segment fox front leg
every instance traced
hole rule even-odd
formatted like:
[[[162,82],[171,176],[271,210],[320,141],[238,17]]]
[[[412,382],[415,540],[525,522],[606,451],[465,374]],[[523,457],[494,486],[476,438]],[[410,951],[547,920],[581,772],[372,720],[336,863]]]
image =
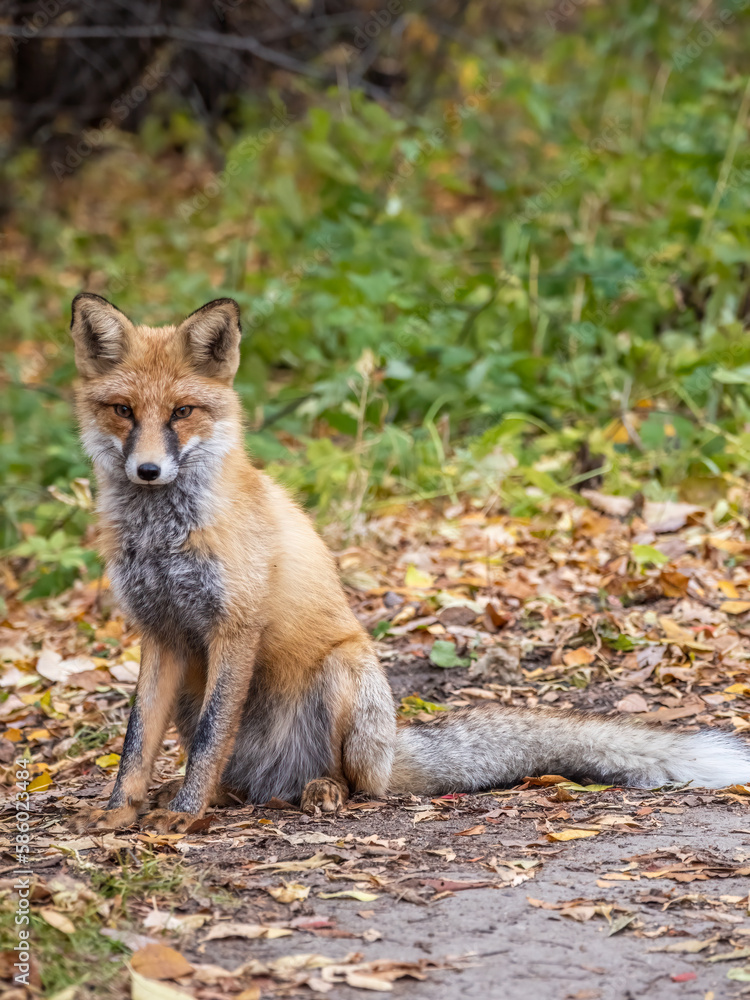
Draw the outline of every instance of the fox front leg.
[[[215,642],[209,652],[207,679],[200,715],[189,747],[185,779],[180,789],[165,809],[157,809],[147,814],[141,821],[141,826],[153,828],[162,833],[170,831],[181,832],[187,831],[195,820],[203,816],[217,789],[226,764],[232,751],[240,720],[252,676],[257,645],[256,637],[245,634],[232,639]]]
[[[145,801],[154,763],[172,715],[184,669],[183,661],[172,652],[144,636],[141,651],[141,665],[134,704],[129,719],[116,781],[106,808],[82,811],[75,819],[74,826],[80,832],[88,828],[105,830],[126,828],[132,825]]]

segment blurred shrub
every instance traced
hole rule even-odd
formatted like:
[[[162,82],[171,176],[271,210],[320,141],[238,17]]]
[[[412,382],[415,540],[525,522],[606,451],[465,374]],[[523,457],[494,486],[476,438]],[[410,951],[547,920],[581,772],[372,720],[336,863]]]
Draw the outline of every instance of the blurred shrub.
[[[469,53],[457,42],[447,48],[454,89],[419,112],[388,111],[359,92],[334,87],[316,95],[305,113],[244,103],[240,130],[226,130],[219,169],[202,128],[182,110],[146,118],[138,137],[115,132],[100,151],[59,181],[45,182],[33,153],[18,154],[4,170],[14,206],[6,222],[0,279],[5,308],[0,474],[5,492],[4,546],[19,556],[47,559],[63,545],[66,582],[85,558],[77,550],[87,514],[44,495],[50,485],[64,491],[85,471],[67,405],[73,364],[65,330],[70,298],[83,287],[107,296],[139,322],[170,322],[219,294],[234,296],[242,306],[246,337],[237,385],[249,414],[249,444],[260,461],[306,497],[322,516],[354,524],[359,511],[393,498],[454,498],[462,491],[526,515],[543,499],[592,484],[606,491],[723,503],[734,476],[747,471],[750,448],[750,346],[745,331],[750,300],[747,235],[750,218],[750,163],[744,143],[750,93],[746,85],[750,32],[741,12],[708,44],[691,6],[629,3],[579,9],[507,55],[488,39]]]

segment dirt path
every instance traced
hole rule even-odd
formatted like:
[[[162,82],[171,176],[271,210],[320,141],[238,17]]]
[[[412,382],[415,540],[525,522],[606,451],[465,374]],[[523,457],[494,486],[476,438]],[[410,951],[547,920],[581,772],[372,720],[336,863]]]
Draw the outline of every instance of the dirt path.
[[[350,899],[324,900],[317,894],[352,885],[349,881],[332,885],[322,870],[293,875],[312,890],[298,912],[328,918],[339,932],[362,933],[372,927],[383,936],[375,942],[327,937],[295,944],[295,949],[343,959],[351,951],[362,951],[365,959],[454,961],[458,969],[428,971],[426,982],[399,981],[395,995],[440,1000],[458,997],[569,1000],[624,1000],[639,997],[703,997],[712,990],[716,998],[739,995],[744,984],[727,980],[727,971],[746,962],[706,962],[707,957],[750,945],[750,923],[747,919],[748,876],[697,879],[686,884],[670,878],[646,878],[645,870],[677,862],[677,856],[693,855],[705,864],[723,862],[745,869],[750,858],[750,817],[743,807],[691,792],[651,793],[636,799],[629,792],[611,791],[594,796],[597,802],[573,808],[570,822],[583,825],[593,813],[615,819],[634,808],[654,810],[635,829],[618,825],[581,841],[553,845],[537,832],[541,824],[559,827],[560,823],[520,817],[491,822],[498,800],[487,796],[466,797],[443,818],[416,824],[402,806],[352,811],[335,821],[290,819],[282,828],[287,835],[302,830],[361,841],[373,835],[394,845],[402,837],[405,847],[395,859],[357,857],[356,868],[395,882],[395,892],[411,887],[418,904],[387,893],[365,904]],[[510,887],[462,889],[433,902],[425,879],[501,883],[485,865],[491,858],[540,862],[527,882]],[[289,938],[266,942],[212,941],[211,959],[231,969],[250,958],[273,959],[289,952]],[[218,875],[258,858],[258,850],[237,839],[230,844],[223,841],[188,852],[191,865],[213,858]],[[289,907],[270,907],[250,885],[277,880],[249,875],[244,881],[247,905],[234,919],[289,919]],[[503,800],[507,811],[537,813],[538,801],[553,796],[550,790],[523,793]],[[577,920],[529,902],[529,898],[549,904],[580,900]],[[714,942],[693,955],[655,950],[699,940]],[[587,920],[586,902],[614,907],[609,918],[598,914]],[[310,856],[312,850],[298,847],[277,850],[279,859]],[[630,875],[630,879],[599,886],[605,872]],[[622,873],[634,856],[664,853]],[[447,850],[457,857],[438,865],[433,850]],[[330,995],[345,998],[356,994],[342,985]],[[458,831],[483,825],[484,831],[460,838]],[[613,935],[611,931],[628,916],[633,920]],[[199,961],[200,952],[187,949],[184,954]],[[672,978],[694,974],[688,981],[673,982]]]

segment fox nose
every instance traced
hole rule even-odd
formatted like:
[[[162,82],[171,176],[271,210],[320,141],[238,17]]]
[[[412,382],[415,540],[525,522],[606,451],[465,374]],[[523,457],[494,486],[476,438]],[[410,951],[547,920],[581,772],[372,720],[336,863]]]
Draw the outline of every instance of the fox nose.
[[[137,471],[138,477],[142,480],[147,481],[152,481],[156,479],[160,476],[161,470],[159,466],[153,463],[144,463],[138,466]]]

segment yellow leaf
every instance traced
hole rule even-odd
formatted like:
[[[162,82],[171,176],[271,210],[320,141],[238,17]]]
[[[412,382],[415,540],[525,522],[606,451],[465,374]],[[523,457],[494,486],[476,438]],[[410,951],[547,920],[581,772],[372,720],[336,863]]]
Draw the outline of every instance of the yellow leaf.
[[[124,628],[122,621],[117,619],[112,619],[102,627],[95,630],[95,638],[99,641],[106,639],[119,639],[123,636]]]
[[[34,729],[27,734],[27,739],[30,741],[49,739],[51,735],[48,729],[44,728]]]
[[[721,603],[719,610],[726,613],[736,615],[742,614],[750,610],[750,601],[734,600],[730,600]]]
[[[434,581],[434,577],[428,573],[418,569],[415,565],[410,564],[407,569],[405,576],[405,584],[407,588],[414,589],[424,589],[432,587]]]
[[[627,430],[622,421],[618,420],[611,423],[605,431],[605,435],[609,437],[614,444],[628,444],[631,438]]]
[[[98,757],[95,762],[97,766],[104,768],[115,766],[120,762],[120,755],[116,753],[110,753]]]
[[[717,587],[724,593],[727,598],[734,599],[739,599],[739,594],[734,584],[730,581],[721,580],[717,583]]]
[[[320,893],[319,897],[324,899],[339,898],[349,898],[357,900],[361,902],[370,902],[376,900],[381,897],[375,894],[354,890],[345,890],[332,893]]]
[[[560,831],[547,834],[547,839],[551,841],[563,841],[563,842],[592,837],[598,835],[598,831],[575,829],[565,829]]]
[[[7,729],[3,735],[5,739],[15,743],[20,741],[23,736],[22,732],[18,728],[12,727]]]
[[[39,775],[30,782],[28,786],[27,791],[31,793],[38,791],[44,791],[52,785],[53,780],[50,774],[45,772]]]
[[[683,644],[695,642],[695,637],[694,633],[680,626],[671,619],[664,616],[659,616],[659,623],[665,633],[667,639],[676,644]]]
[[[736,694],[744,696],[750,696],[750,684],[741,682],[737,682],[724,689],[724,694]]]
[[[141,657],[141,649],[140,645],[134,645],[124,650],[120,658],[124,662],[130,661],[140,663]]]

